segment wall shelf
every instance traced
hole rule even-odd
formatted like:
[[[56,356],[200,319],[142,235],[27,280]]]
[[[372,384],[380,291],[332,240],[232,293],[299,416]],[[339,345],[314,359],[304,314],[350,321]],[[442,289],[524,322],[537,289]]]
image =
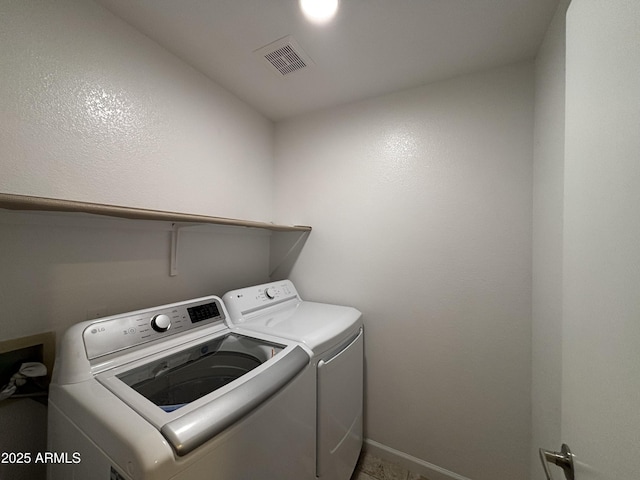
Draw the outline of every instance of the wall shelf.
[[[179,241],[181,229],[207,224],[213,225],[254,228],[284,233],[289,232],[297,232],[299,236],[292,247],[277,258],[271,271],[275,271],[292,253],[298,245],[312,229],[310,226],[295,225],[291,226],[262,222],[184,213],[118,206],[112,205],[14,194],[0,193],[0,209],[22,211],[55,212],[90,214],[135,220],[143,220],[169,222],[172,224],[171,236],[170,267],[169,275],[175,277],[178,273]]]
[[[5,209],[27,211],[69,212],[92,214],[137,220],[167,221],[176,224],[211,224],[240,227],[257,228],[282,232],[310,232],[312,227],[296,225],[290,226],[254,221],[175,212],[119,206],[86,202],[14,194],[0,193],[0,208]]]

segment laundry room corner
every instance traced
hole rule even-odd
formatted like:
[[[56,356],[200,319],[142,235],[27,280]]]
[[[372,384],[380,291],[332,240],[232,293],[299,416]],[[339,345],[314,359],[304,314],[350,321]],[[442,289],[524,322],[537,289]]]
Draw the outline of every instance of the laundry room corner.
[[[639,164],[640,4],[639,0],[400,0],[373,2],[359,0],[207,0],[0,0],[0,306],[0,480],[293,480],[541,480],[575,469],[575,479],[634,478],[640,466],[637,450],[640,336],[637,295],[640,284]]]
[[[362,311],[365,333],[365,438],[385,448],[422,461],[475,480],[499,478],[526,478],[529,474],[531,350],[531,222],[534,74],[532,62],[523,62],[298,117],[276,124],[276,220],[284,222],[308,221],[314,229],[289,276],[304,296],[331,303],[352,305]]]

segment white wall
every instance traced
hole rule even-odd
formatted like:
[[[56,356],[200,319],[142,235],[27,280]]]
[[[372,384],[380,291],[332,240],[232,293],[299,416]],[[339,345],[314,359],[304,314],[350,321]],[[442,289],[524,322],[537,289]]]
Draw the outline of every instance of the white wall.
[[[62,0],[53,2],[28,0],[5,0],[0,5],[0,62],[2,66],[0,127],[0,192],[35,195],[266,221],[270,221],[272,209],[273,124],[217,85],[92,1]]]
[[[352,304],[363,311],[366,331],[366,437],[378,443],[474,480],[529,477],[531,374],[531,218],[533,130],[533,65],[524,63],[406,91],[283,122],[276,126],[276,221],[311,224],[315,228],[290,275],[307,299]]]
[[[177,277],[169,277],[170,239],[171,224],[161,222],[150,222],[71,215],[27,214],[0,210],[0,250],[3,260],[3,273],[0,277],[0,303],[3,307],[1,340],[50,331],[62,332],[75,323],[88,319],[93,312],[109,315],[210,294],[222,295],[229,289],[268,280],[269,234],[258,230],[223,227],[194,227],[181,230],[180,237]]]
[[[95,3],[81,0],[38,1],[30,0],[2,0],[0,10],[0,192],[23,194],[268,221],[272,220],[273,124],[243,103]],[[160,222],[142,222],[0,211],[0,304],[4,313],[0,322],[0,341],[50,330],[58,332],[96,312],[112,314],[208,294],[223,294],[226,290],[268,280],[269,236],[242,229],[183,230],[181,240],[178,277],[169,277],[170,225]],[[0,441],[0,451],[12,451],[26,443],[41,452],[46,420],[30,418],[29,431],[19,444],[6,435]],[[0,403],[0,425],[13,429],[13,413],[34,406]],[[34,478],[27,470],[5,465],[1,474],[15,478]]]
[[[561,351],[562,309],[562,253],[564,156],[565,47],[565,17],[569,0],[563,0],[559,6],[546,34],[536,59],[534,160],[533,165],[533,268],[532,303],[532,425],[531,478],[541,480],[545,478],[538,456],[538,447],[558,450],[561,444],[561,375],[562,355]]]
[[[0,3],[0,63],[2,67],[0,86],[3,107],[0,111],[0,191],[268,221],[272,214],[273,123],[95,3],[77,0],[50,2],[11,0]],[[111,314],[208,293],[224,293],[225,289],[268,279],[269,237],[234,229],[234,241],[227,234],[183,231],[179,277],[168,278],[169,224],[98,219],[71,223],[66,217],[5,213],[0,217],[3,269],[2,284],[3,308],[11,314],[3,319],[0,340],[51,329],[59,331],[86,318],[87,311],[103,307]]]

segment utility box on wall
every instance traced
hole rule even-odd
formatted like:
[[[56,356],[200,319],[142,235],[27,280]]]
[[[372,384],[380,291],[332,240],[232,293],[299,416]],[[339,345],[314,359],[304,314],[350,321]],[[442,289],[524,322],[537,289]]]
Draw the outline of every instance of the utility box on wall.
[[[9,340],[0,341],[0,388],[4,388],[9,383],[11,378],[20,368],[23,363],[36,362],[46,365],[47,372],[45,376],[27,380],[24,384],[18,387],[12,396],[0,402],[0,430],[4,433],[0,437],[0,451],[7,455],[6,461],[0,462],[0,479],[25,480],[44,480],[46,475],[46,464],[33,462],[38,453],[46,452],[47,418],[47,392],[55,356],[55,337],[52,332]],[[31,461],[19,463],[17,455],[21,455],[24,460],[28,452]]]
[[[51,374],[55,357],[55,336],[52,331],[40,334],[8,340],[0,341],[0,386],[7,385],[12,377],[20,368],[22,364],[29,362],[37,362],[43,364],[47,370],[46,376],[26,382],[23,386],[19,387],[13,397],[21,398],[28,397],[42,397],[46,398],[48,385],[51,378]]]

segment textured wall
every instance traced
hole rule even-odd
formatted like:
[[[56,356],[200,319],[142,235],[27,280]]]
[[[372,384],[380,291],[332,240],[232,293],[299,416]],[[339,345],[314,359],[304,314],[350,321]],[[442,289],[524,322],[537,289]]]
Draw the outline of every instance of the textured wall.
[[[7,0],[0,3],[0,64],[2,68],[0,86],[0,160],[2,168],[0,191],[241,218],[270,221],[272,208],[272,124],[243,103],[92,1],[70,0],[55,1]]]
[[[218,227],[199,227],[182,230],[180,236],[177,277],[169,277],[170,223],[126,220],[4,212],[0,210],[0,250],[4,259],[3,274],[0,278],[0,301],[4,312],[0,332],[0,340],[13,338],[52,330],[60,333],[73,324],[86,319],[91,312],[98,310],[109,315],[210,294],[223,295],[227,290],[267,280],[269,256],[269,233],[238,228]]]
[[[307,299],[352,304],[364,312],[366,335],[366,436],[374,441],[475,480],[529,477],[531,355],[530,344],[532,150],[533,146],[533,65],[521,64],[398,93],[279,123],[276,129],[276,220],[284,222],[307,222],[315,227],[290,276]]]
[[[24,194],[269,221],[272,213],[273,125],[256,112],[90,0],[2,0],[0,8],[0,192]],[[223,294],[226,290],[268,280],[269,236],[234,229],[182,232],[178,277],[169,277],[170,224],[145,222],[0,212],[0,258],[2,262],[0,298],[4,316],[0,322],[0,340],[51,330],[58,332],[96,312],[112,314],[208,294]],[[46,418],[30,416],[29,429],[20,439],[4,435],[0,441],[0,451],[14,451],[29,442],[41,450]],[[37,478],[34,472],[16,467],[5,473],[13,478]],[[0,412],[0,424],[10,426],[14,410],[4,406]]]
[[[37,195],[270,221],[272,217],[273,125],[263,117],[92,1],[65,0],[50,2],[6,0],[0,3],[0,97],[3,103],[0,112],[0,188],[2,192]],[[4,317],[0,338],[10,338],[51,329],[59,330],[86,318],[87,311],[104,306],[110,314],[208,293],[224,293],[224,287],[267,279],[269,237],[248,235],[247,240],[184,230],[180,275],[169,279],[169,225],[155,222],[75,221],[65,218],[5,213],[0,218],[0,241],[5,275],[0,279],[3,308],[12,313]],[[190,238],[199,239],[189,247]]]

